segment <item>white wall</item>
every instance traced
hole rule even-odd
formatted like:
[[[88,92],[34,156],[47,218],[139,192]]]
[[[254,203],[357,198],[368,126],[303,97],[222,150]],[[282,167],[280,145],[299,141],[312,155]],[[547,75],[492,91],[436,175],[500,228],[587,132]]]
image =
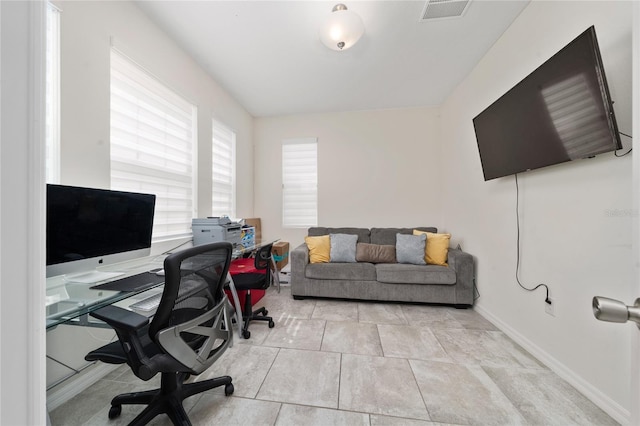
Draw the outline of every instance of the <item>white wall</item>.
[[[201,69],[192,58],[154,24],[132,2],[96,1],[87,2],[69,1],[58,1],[61,10],[61,183],[108,188],[110,184],[109,129],[109,118],[110,57],[111,39],[115,38],[115,45],[162,82],[198,107],[198,216],[205,217],[211,213],[211,128],[214,117],[237,132],[237,156],[250,165],[253,157],[252,137],[253,119],[248,112]],[[253,175],[251,167],[243,167],[237,177],[237,212],[240,217],[253,215]]]
[[[253,217],[253,168],[245,165],[253,163],[253,119],[248,112],[213,80],[171,39],[157,27],[132,2],[106,1],[85,2],[71,1],[59,1],[55,4],[61,8],[61,183],[82,186],[110,188],[109,126],[110,122],[110,50],[113,37],[116,46],[157,78],[198,107],[198,217],[205,217],[211,214],[211,125],[214,117],[235,130],[237,135],[237,156],[243,163],[237,176],[237,214],[241,217]],[[49,354],[75,368],[85,365],[84,354],[102,344],[114,333],[80,327],[62,326],[47,333],[47,350]],[[47,384],[53,383],[71,371],[53,361],[47,360]],[[170,248],[178,244],[170,241],[165,248]],[[154,246],[154,252],[163,251]]]
[[[283,139],[302,137],[318,137],[318,225],[331,227],[442,226],[440,201],[441,197],[442,167],[439,160],[441,140],[438,107],[317,114],[262,118],[255,119],[255,214],[262,219],[263,238],[279,238],[290,243],[290,250],[302,243],[307,229],[282,228],[281,147]]]
[[[627,301],[632,280],[631,233],[631,155],[618,159],[610,154],[520,174],[521,280],[530,287],[544,282],[549,285],[556,312],[555,318],[545,313],[544,290],[531,293],[521,290],[515,280],[516,250],[516,192],[513,176],[484,182],[472,122],[475,116],[589,26],[595,26],[621,132],[631,134],[631,2],[561,2],[533,1],[522,13],[442,107],[442,133],[446,135],[442,169],[447,174],[442,195],[444,225],[477,260],[477,281],[480,294],[476,307],[596,402],[622,422],[627,418],[630,410],[629,391],[630,352],[627,327],[597,322],[592,315],[591,300],[594,295],[604,295]],[[629,139],[622,137],[625,148],[631,147]]]

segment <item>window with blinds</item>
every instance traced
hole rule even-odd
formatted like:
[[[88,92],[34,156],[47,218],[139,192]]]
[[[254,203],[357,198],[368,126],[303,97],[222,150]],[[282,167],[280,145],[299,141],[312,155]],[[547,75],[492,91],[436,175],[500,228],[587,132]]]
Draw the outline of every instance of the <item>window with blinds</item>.
[[[235,180],[236,136],[235,132],[225,125],[213,119],[212,156],[212,216],[224,216],[235,217]]]
[[[47,183],[58,183],[60,180],[60,146],[59,142],[60,138],[60,75],[59,70],[60,50],[59,21],[60,23],[59,10],[53,5],[48,2],[46,16],[46,68],[45,121],[45,171]]]
[[[197,217],[196,207],[195,164],[196,140],[196,107],[171,90],[119,52],[111,49],[111,142],[110,146],[111,170],[111,189],[156,194],[156,202],[153,235],[153,241],[182,237],[191,235],[191,222],[193,217]]]
[[[285,139],[282,144],[282,176],[283,222],[283,227],[304,227],[317,226],[317,138]]]

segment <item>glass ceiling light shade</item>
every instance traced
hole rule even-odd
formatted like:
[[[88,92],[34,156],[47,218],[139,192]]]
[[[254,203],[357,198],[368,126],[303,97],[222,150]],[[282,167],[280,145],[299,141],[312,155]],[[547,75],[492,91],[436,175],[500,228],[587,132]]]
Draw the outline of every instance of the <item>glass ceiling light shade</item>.
[[[337,4],[333,9],[331,14],[324,20],[319,30],[320,39],[324,45],[333,50],[339,51],[348,49],[354,45],[361,37],[364,32],[364,25],[360,16],[353,12],[348,10],[344,4]]]

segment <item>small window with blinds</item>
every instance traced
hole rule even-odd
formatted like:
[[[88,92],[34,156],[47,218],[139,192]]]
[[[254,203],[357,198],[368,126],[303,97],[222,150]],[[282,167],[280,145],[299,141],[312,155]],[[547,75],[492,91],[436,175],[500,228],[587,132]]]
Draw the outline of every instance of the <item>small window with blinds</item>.
[[[236,171],[235,167],[236,161],[236,135],[234,131],[227,126],[213,119],[212,156],[212,216],[224,216],[235,217],[235,179]]]
[[[282,188],[283,210],[283,227],[290,227],[295,228],[317,226],[317,138],[301,138],[297,139],[287,139],[282,142]]]
[[[156,194],[156,202],[153,233],[153,241],[157,241],[190,236],[192,218],[197,216],[195,183],[196,121],[197,114],[196,107],[177,94],[116,50],[111,50],[111,136],[110,147],[111,169],[111,189]]]

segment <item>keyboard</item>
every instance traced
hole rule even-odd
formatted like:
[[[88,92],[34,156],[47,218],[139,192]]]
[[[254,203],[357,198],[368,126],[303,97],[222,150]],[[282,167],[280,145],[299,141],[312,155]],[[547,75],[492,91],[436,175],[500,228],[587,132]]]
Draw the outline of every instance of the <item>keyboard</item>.
[[[129,305],[129,307],[135,310],[143,311],[148,312],[153,310],[157,308],[159,304],[161,299],[162,293],[157,293],[149,297],[141,300]]]
[[[90,287],[92,289],[130,292],[139,291],[153,287],[164,282],[165,277],[152,272],[144,272],[139,274],[119,279]]]

